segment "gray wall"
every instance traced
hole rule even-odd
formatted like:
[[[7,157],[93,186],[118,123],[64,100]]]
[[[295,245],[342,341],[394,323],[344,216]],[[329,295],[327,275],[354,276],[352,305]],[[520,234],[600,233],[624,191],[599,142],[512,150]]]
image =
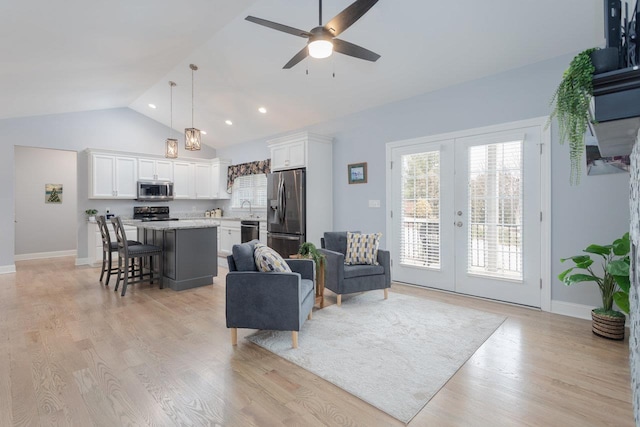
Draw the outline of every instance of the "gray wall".
[[[15,212],[16,216],[15,235],[15,255],[75,250],[77,246],[76,226],[77,220],[77,191],[76,152],[15,146]],[[63,184],[62,204],[45,203],[45,184]]]
[[[137,203],[130,201],[88,201],[88,163],[84,150],[88,148],[106,149],[147,154],[164,155],[164,142],[170,132],[167,127],[147,117],[127,108],[0,120],[0,143],[7,148],[15,145],[66,150],[79,152],[77,168],[78,184],[78,199],[76,227],[78,239],[78,258],[87,257],[87,238],[85,210],[89,208],[104,209],[107,205],[116,213],[131,213],[131,206]],[[0,156],[0,179],[3,185],[0,195],[0,269],[14,264],[14,201],[15,171],[13,155]],[[210,201],[199,201],[172,202],[172,211],[203,211],[214,204]],[[215,158],[215,150],[205,147],[200,152],[189,152],[188,157],[203,158]],[[180,150],[179,155],[184,156],[186,151]]]
[[[389,142],[545,116],[550,112],[549,99],[573,56],[568,55],[412,98],[309,127],[309,131],[334,137],[333,164],[334,229],[339,230],[357,229],[366,232],[385,231],[386,196],[385,191],[385,144]],[[552,130],[552,192],[551,196],[552,246],[550,257],[552,261],[552,299],[595,306],[600,304],[599,293],[594,283],[568,289],[555,278],[565,267],[559,262],[559,258],[577,254],[590,243],[609,243],[629,229],[628,196],[629,174],[598,176],[583,176],[580,186],[569,185],[569,163],[568,146],[560,146],[555,126]],[[356,162],[368,162],[368,183],[363,185],[347,185],[347,164]],[[221,157],[229,157],[226,153],[237,152],[252,153],[265,147],[266,141],[254,141],[238,147],[218,149]],[[382,208],[368,208],[369,199],[381,199]]]

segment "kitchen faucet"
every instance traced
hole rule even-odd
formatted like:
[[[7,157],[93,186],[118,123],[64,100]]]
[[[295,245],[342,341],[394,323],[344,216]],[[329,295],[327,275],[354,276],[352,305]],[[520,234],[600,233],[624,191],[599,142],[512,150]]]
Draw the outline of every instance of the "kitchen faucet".
[[[252,210],[251,202],[248,200],[243,200],[241,204],[241,209],[244,208],[244,204],[247,203],[249,204],[250,213],[249,216],[251,218],[253,217]]]

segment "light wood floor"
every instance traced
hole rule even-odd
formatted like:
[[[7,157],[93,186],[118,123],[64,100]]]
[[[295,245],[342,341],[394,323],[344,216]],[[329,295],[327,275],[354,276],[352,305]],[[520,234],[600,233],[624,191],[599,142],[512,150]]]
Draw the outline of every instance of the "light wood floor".
[[[142,285],[131,286],[124,298],[98,283],[99,270],[74,266],[72,257],[55,259],[17,262],[17,273],[0,276],[0,426],[23,425],[122,426],[126,425],[183,426],[403,426],[400,422],[333,385],[242,339],[252,331],[240,330],[238,347],[233,348],[225,325],[224,270],[212,286],[179,292]],[[409,426],[633,426],[628,360],[628,343],[601,339],[591,334],[590,322],[507,305],[394,284],[389,299],[397,292],[506,315],[508,319],[417,415]],[[335,296],[327,291],[327,303],[335,303]]]

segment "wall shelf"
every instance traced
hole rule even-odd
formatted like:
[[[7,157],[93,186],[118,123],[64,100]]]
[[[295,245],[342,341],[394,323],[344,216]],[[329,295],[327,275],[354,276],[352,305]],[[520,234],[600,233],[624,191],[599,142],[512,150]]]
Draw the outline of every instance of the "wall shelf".
[[[593,80],[595,111],[595,119],[597,123],[593,126],[597,137],[601,155],[607,157],[626,155],[630,154],[633,146],[637,138],[640,127],[640,70],[638,66],[630,68],[622,69],[596,75]]]

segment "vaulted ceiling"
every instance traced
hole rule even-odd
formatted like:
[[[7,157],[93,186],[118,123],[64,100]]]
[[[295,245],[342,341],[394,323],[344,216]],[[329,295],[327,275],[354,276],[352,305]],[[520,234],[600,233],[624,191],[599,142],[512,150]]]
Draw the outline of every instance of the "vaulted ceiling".
[[[283,71],[282,66],[305,45],[306,40],[245,21],[248,14],[305,30],[318,25],[318,0],[118,0],[99,2],[80,0],[7,0],[0,3],[0,119],[121,107],[128,107],[169,126],[169,80],[174,81],[173,127],[179,132],[191,125],[191,63],[199,65],[195,75],[195,126],[208,132],[202,142],[215,147],[266,137],[474,79],[603,44],[603,5],[601,0],[553,0],[519,1],[505,0],[440,2],[420,0],[380,0],[369,12],[339,37],[381,54],[381,59],[374,63],[336,54],[325,60],[306,59],[292,69]],[[325,22],[349,5],[353,0],[324,0],[323,18]],[[258,113],[259,106],[267,107],[267,114]]]

